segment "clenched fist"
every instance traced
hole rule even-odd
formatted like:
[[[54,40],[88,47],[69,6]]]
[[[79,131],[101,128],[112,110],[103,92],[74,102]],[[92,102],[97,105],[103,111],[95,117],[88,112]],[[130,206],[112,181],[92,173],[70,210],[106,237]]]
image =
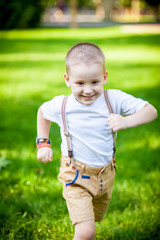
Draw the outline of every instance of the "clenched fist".
[[[108,118],[108,122],[109,126],[112,130],[114,132],[115,132],[119,130],[126,129],[128,127],[127,124],[127,118],[122,116],[118,114],[110,114]]]
[[[43,148],[39,148],[37,154],[37,159],[42,162],[46,163],[50,161],[52,161],[52,157],[53,153],[52,149],[48,147],[41,147]]]

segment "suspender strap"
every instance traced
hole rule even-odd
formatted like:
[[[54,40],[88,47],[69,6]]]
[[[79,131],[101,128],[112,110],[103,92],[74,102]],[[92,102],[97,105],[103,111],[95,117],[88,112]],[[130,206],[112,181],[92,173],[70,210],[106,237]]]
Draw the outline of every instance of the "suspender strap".
[[[72,168],[75,169],[76,169],[76,168],[73,158],[73,152],[71,142],[71,138],[69,133],[68,130],[66,115],[66,105],[68,97],[69,96],[65,96],[63,100],[61,109],[62,119],[64,130],[64,134],[66,137],[67,146],[68,152],[69,162],[65,164],[68,166],[70,165],[71,162],[72,164]]]
[[[106,103],[110,113],[114,113],[113,110],[113,109],[109,100],[108,93],[108,91],[106,90],[104,90],[104,95]]]
[[[104,90],[104,95],[106,103],[110,113],[114,113],[113,109],[108,96],[108,91],[106,90]],[[113,140],[113,145],[114,143],[113,151],[115,155],[116,149],[115,145],[116,143],[116,138],[117,132],[113,132],[112,130]]]
[[[71,158],[73,157],[73,154],[71,142],[70,135],[68,131],[67,123],[66,114],[66,105],[68,96],[65,96],[62,103],[62,110],[61,108],[62,118],[64,130],[64,134],[66,137],[68,152],[68,157]]]

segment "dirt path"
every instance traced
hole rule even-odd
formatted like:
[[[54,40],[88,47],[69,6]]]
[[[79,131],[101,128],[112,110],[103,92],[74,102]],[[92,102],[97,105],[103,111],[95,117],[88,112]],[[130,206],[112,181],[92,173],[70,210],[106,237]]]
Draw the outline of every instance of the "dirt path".
[[[128,24],[126,25],[122,25],[121,27],[123,32],[128,33],[141,33],[139,34],[144,33],[159,33],[160,35],[160,24]]]
[[[138,34],[145,33],[156,33],[160,34],[160,22],[159,24],[153,23],[129,23],[103,22],[86,22],[82,23],[78,23],[78,27],[83,28],[104,27],[121,26],[123,32],[130,33],[140,33]],[[67,22],[55,22],[53,23],[41,23],[41,27],[54,28],[69,28],[69,23]]]

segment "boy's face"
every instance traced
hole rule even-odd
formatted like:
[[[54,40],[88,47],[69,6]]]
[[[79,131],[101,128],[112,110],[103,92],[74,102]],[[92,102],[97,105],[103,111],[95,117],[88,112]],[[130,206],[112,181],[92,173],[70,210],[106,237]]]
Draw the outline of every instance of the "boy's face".
[[[107,75],[108,77],[107,71],[104,75],[103,67],[101,63],[95,63],[89,66],[83,63],[79,64],[78,66],[78,64],[70,66],[70,72],[69,76],[65,73],[64,76],[67,87],[71,87],[72,91],[72,92],[79,103],[86,105],[90,105],[91,104],[102,94],[103,90],[103,85],[105,85],[107,81]]]

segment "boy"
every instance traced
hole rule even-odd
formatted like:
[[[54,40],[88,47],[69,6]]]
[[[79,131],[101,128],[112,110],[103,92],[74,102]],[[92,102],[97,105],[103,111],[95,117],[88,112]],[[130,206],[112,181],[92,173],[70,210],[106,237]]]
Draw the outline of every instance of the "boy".
[[[55,122],[60,126],[61,130],[62,143],[61,148],[62,152],[60,172],[58,178],[63,184],[63,195],[66,200],[67,205],[72,222],[75,227],[75,231],[74,240],[90,240],[94,239],[96,232],[95,225],[95,221],[100,221],[106,212],[111,198],[113,185],[115,176],[114,145],[114,140],[113,136],[116,131],[141,125],[153,121],[157,116],[157,112],[155,108],[147,102],[136,98],[119,90],[107,90],[107,94],[109,103],[108,108],[105,101],[105,94],[103,91],[103,87],[107,82],[108,73],[105,69],[105,58],[103,53],[96,45],[89,43],[79,43],[71,48],[67,54],[65,63],[67,72],[64,77],[67,87],[71,87],[72,93],[67,99],[63,95],[55,97],[50,101],[43,104],[38,110],[37,125],[38,136],[37,141],[37,145],[38,151],[37,156],[38,160],[45,163],[52,160],[52,152],[49,138],[49,131],[51,122]],[[113,110],[113,114],[109,109],[109,104]]]

